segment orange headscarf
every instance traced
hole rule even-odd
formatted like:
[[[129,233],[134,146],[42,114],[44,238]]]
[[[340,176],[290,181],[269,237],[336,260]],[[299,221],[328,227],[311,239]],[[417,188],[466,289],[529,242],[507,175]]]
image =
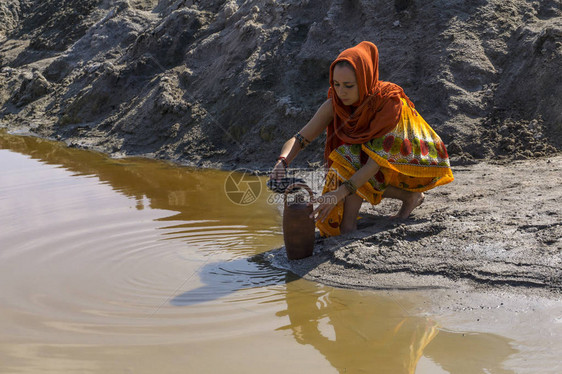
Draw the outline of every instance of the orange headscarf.
[[[397,125],[401,112],[401,103],[400,98],[405,98],[410,105],[414,107],[400,86],[389,82],[378,81],[378,49],[372,42],[364,41],[356,46],[343,51],[331,65],[330,70],[330,88],[328,92],[328,98],[332,98],[334,117],[333,123],[328,126],[324,158],[330,166],[331,162],[328,157],[333,150],[343,143],[354,144],[362,144],[374,138],[383,136],[391,131]],[[359,93],[359,101],[351,106],[346,106],[338,97],[333,85],[333,73],[335,65],[341,61],[347,61],[354,67]]]

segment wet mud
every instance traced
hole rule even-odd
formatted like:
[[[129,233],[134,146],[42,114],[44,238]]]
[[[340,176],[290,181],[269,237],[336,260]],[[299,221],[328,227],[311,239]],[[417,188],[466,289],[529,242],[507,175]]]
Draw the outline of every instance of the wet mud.
[[[482,163],[454,168],[455,180],[452,184],[429,191],[423,204],[415,210],[408,220],[398,221],[389,218],[400,206],[393,201],[385,200],[378,206],[363,203],[357,232],[331,238],[317,238],[314,256],[302,260],[288,261],[282,247],[270,254],[272,262],[306,278],[338,286],[383,289],[427,289],[466,286],[481,290],[499,288],[524,289],[531,292],[542,290],[556,297],[562,292],[562,203],[562,156],[527,161],[516,161],[505,164]]]

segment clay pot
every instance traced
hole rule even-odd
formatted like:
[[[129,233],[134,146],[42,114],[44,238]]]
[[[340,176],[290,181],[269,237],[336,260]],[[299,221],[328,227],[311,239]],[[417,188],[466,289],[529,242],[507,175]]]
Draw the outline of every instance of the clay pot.
[[[313,219],[309,217],[313,210],[312,204],[309,207],[306,201],[287,202],[287,193],[296,188],[303,188],[308,192],[311,200],[313,196],[311,189],[306,184],[296,183],[287,187],[284,194],[283,231],[285,246],[288,259],[292,260],[305,258],[311,256],[313,252],[315,237],[315,224]]]

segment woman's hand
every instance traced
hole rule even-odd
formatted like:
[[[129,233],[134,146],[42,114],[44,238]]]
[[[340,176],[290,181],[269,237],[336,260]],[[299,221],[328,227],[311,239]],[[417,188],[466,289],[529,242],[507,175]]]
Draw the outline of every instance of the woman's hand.
[[[318,207],[314,210],[310,216],[312,218],[316,221],[324,221],[328,216],[337,203],[345,198],[349,192],[344,186],[340,186],[339,188],[333,191],[327,193],[317,198],[313,199],[310,204],[315,203],[319,203]]]
[[[286,173],[286,169],[282,161],[278,160],[275,165],[270,175],[270,179],[277,180],[285,177]]]

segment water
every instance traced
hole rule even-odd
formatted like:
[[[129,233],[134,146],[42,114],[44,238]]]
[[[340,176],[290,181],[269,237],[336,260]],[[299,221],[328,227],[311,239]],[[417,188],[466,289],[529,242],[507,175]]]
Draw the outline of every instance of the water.
[[[511,373],[503,368],[503,362],[516,352],[508,339],[492,334],[464,334],[447,331],[431,318],[418,316],[412,311],[424,302],[419,297],[401,301],[381,293],[337,289],[303,280],[260,261],[255,255],[282,245],[281,220],[278,207],[268,204],[265,190],[252,204],[235,205],[224,191],[229,172],[183,168],[161,162],[138,159],[113,160],[94,152],[66,148],[61,144],[33,138],[0,134],[0,366],[0,373],[344,373]],[[468,360],[467,352],[476,350],[478,360]]]

